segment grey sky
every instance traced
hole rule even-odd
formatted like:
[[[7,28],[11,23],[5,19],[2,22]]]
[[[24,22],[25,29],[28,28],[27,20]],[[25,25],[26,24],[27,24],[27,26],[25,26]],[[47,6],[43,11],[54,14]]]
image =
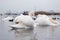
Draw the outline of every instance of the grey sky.
[[[0,12],[6,12],[10,10],[13,12],[20,12],[21,10],[21,12],[25,10],[42,10],[46,11],[53,10],[57,12],[60,12],[60,0],[0,0]]]

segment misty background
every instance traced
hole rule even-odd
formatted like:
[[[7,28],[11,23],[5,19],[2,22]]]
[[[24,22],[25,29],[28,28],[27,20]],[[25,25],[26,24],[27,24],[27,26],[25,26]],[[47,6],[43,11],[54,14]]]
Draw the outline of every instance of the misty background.
[[[17,13],[25,11],[33,10],[38,11],[49,11],[53,10],[55,12],[60,12],[60,0],[0,0],[0,13],[3,13],[11,11],[13,13]]]

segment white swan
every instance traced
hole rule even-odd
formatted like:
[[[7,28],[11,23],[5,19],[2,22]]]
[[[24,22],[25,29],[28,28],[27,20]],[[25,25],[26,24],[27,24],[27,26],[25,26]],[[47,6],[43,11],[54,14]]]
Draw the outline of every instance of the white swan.
[[[29,15],[21,15],[16,17],[14,21],[15,25],[11,25],[12,28],[33,28],[34,20],[32,18],[33,14],[32,16],[33,12],[29,12]]]
[[[38,25],[50,25],[54,26],[59,25],[59,21],[58,23],[57,21],[52,19],[53,18],[50,18],[46,15],[40,15],[40,13],[37,17],[37,20],[36,18],[35,23],[38,23]]]

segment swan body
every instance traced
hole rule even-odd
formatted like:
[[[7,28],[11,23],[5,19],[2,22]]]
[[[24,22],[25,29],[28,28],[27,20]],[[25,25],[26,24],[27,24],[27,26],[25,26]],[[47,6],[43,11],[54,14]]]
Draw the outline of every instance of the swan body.
[[[33,28],[34,21],[31,16],[27,15],[19,15],[21,16],[17,16],[14,20],[15,25],[11,25],[11,27],[18,28]]]
[[[35,23],[38,23],[38,25],[54,25],[52,26],[57,25],[60,24],[56,21],[52,19],[51,19],[46,15],[38,15],[36,21],[35,19]]]

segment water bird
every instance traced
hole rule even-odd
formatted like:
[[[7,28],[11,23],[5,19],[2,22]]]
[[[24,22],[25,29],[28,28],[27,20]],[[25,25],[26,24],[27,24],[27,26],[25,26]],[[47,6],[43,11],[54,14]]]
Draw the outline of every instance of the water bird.
[[[31,11],[30,10],[29,15],[24,15],[20,14],[22,15],[16,17],[14,20],[14,22],[15,24],[10,26],[10,27],[15,28],[33,28],[34,24],[33,26],[34,22],[33,17],[31,17],[35,14],[33,13],[35,12]]]
[[[55,19],[54,21],[53,19],[48,17],[47,15],[43,14],[44,15],[39,14],[38,16],[37,14],[37,20],[36,18],[35,23],[37,23],[37,25],[50,25],[55,26],[59,25],[59,21],[58,23]]]
[[[9,16],[8,17],[1,19],[4,21],[8,21],[13,22],[14,18]]]

